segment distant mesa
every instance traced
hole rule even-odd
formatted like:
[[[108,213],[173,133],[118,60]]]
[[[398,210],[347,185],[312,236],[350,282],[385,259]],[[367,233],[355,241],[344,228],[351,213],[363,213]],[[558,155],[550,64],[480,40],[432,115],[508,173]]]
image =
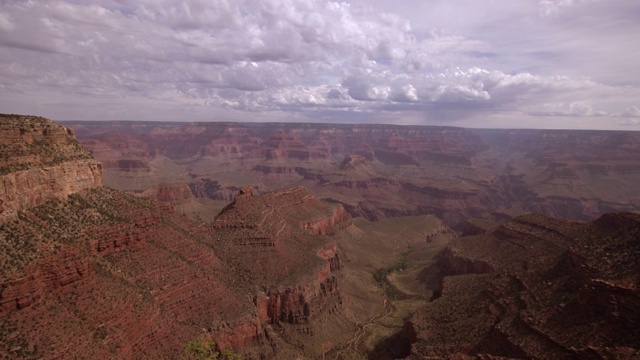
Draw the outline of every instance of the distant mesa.
[[[355,170],[360,167],[366,164],[367,164],[367,162],[364,156],[360,155],[356,155],[352,154],[354,155],[347,155],[340,164],[339,167],[340,170]]]
[[[282,130],[280,130],[268,139],[257,149],[249,154],[246,158],[261,158],[267,160],[277,160],[279,159],[304,161],[314,159],[323,159],[327,157],[327,153],[310,148],[295,136]]]
[[[634,149],[632,148],[639,149],[640,145],[638,141],[635,136],[630,133],[624,133],[612,135],[608,137],[603,141],[602,146],[605,148],[621,148]]]
[[[431,126],[402,126],[370,124],[225,123],[94,122],[67,122],[67,126],[75,128],[79,139],[105,167],[105,185],[137,195],[164,182],[174,184],[183,182],[190,187],[198,204],[187,205],[185,213],[199,220],[218,213],[225,203],[232,201],[244,179],[249,178],[265,192],[298,184],[318,190],[322,197],[338,200],[355,216],[365,216],[370,220],[407,215],[434,214],[461,232],[468,218],[500,219],[506,221],[518,215],[533,212],[574,220],[589,221],[606,212],[640,210],[640,174],[639,138],[637,133],[610,131],[469,129]],[[363,156],[367,163],[362,164],[356,155]],[[154,196],[155,191],[145,193]]]

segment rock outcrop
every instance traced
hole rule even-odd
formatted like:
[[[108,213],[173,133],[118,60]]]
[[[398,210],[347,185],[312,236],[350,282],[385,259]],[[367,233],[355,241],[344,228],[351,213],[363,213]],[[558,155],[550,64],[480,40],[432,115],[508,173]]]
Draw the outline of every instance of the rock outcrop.
[[[256,149],[247,154],[245,158],[257,158],[265,160],[293,160],[302,161],[306,160],[327,158],[328,154],[322,152],[316,149],[311,148],[302,142],[294,135],[283,130],[279,130],[278,132],[269,138]]]
[[[0,319],[5,325],[0,333],[0,358],[40,357],[51,358],[110,358],[172,357],[179,355],[187,342],[203,335],[201,329],[210,329],[206,335],[231,341],[224,345],[245,351],[273,352],[262,327],[247,335],[245,327],[259,323],[253,305],[232,281],[221,260],[206,242],[212,240],[212,235],[199,225],[174,213],[169,206],[103,188],[84,190],[69,196],[66,201],[52,200],[36,207],[20,211],[18,219],[2,226],[0,237],[4,244],[0,255]],[[230,335],[237,327],[245,332]]]
[[[170,206],[103,188],[84,190],[70,196],[66,201],[52,200],[36,207],[20,211],[18,219],[2,227],[0,233],[4,245],[0,254],[0,320],[6,325],[0,333],[0,357],[109,357],[111,353],[118,358],[171,357],[179,355],[187,342],[201,336],[215,340],[222,347],[235,349],[249,359],[273,358],[286,347],[290,336],[314,336],[330,316],[339,311],[342,302],[339,287],[342,264],[335,239],[306,228],[305,216],[312,214],[323,223],[315,227],[331,234],[350,221],[340,206],[323,204],[301,187],[258,196],[245,186],[232,206],[215,221],[212,227],[197,224],[174,213]],[[289,329],[281,335],[272,328]]]
[[[335,239],[330,236],[352,223],[351,219],[341,205],[323,203],[316,199],[309,190],[299,187],[280,190],[255,196],[251,187],[243,187],[234,201],[219,214],[213,224],[217,240],[217,245],[227,262],[243,280],[260,289],[253,298],[262,324],[284,328],[285,339],[297,336],[314,336],[330,316],[338,311],[342,303],[339,287],[340,272],[342,264]]]
[[[161,184],[155,187],[149,188],[142,193],[142,196],[153,199],[173,205],[179,205],[188,203],[194,201],[195,198],[191,189],[187,184],[182,184]]]
[[[358,168],[364,166],[366,166],[367,162],[366,158],[362,155],[355,154],[353,155],[349,155],[344,158],[340,164],[339,167],[340,170],[349,170],[354,171]]]
[[[535,215],[519,217],[490,232],[456,239],[441,257],[441,267],[445,275],[441,295],[409,320],[408,325],[416,340],[412,347],[412,359],[427,357],[462,357],[466,356],[520,358],[637,358],[640,354],[639,338],[640,310],[640,217],[638,213],[606,214],[592,223],[576,223]]]
[[[334,234],[350,224],[350,217],[341,205],[322,203],[304,188],[293,188],[257,195],[251,187],[241,187],[234,201],[211,224],[195,222],[174,212],[172,206],[101,187],[100,166],[73,138],[73,133],[47,119],[28,117],[8,117],[2,128],[4,170],[5,191],[0,198],[12,215],[0,228],[0,358],[173,358],[179,356],[188,342],[200,337],[215,340],[222,348],[233,348],[249,359],[276,359],[282,351],[301,354],[289,336],[313,336],[341,306],[340,282],[342,264]],[[190,187],[179,185],[156,188],[157,196],[177,202],[192,192]],[[29,180],[21,174],[54,174],[47,186]],[[13,177],[19,180],[14,188],[8,185]]]
[[[102,186],[102,166],[77,142],[73,131],[44,118],[31,116],[2,115],[0,125],[0,223],[16,218],[18,211],[39,205],[49,200],[66,199],[69,195],[83,190]]]

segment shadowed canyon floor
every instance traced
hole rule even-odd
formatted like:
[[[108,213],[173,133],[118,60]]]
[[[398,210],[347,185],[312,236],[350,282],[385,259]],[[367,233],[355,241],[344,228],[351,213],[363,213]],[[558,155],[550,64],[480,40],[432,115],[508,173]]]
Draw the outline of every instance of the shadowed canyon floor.
[[[605,215],[591,223],[578,223],[550,218],[540,215],[524,215],[485,233],[457,238],[441,255],[438,268],[443,277],[438,298],[409,318],[409,332],[417,339],[412,348],[412,359],[437,357],[496,356],[509,358],[598,359],[638,359],[640,353],[640,213],[616,213]]]
[[[44,118],[4,115],[0,127],[0,297],[0,358],[181,359],[187,342],[197,339],[214,340],[223,349],[235,349],[246,359],[555,358],[633,359],[640,357],[640,214],[631,212],[608,213],[591,222],[572,222],[538,214],[517,216],[510,221],[495,222],[532,209],[584,220],[609,209],[630,210],[637,206],[638,149],[634,135],[600,132],[491,131],[416,127],[253,124],[72,123],[87,151],[76,141],[74,131]],[[102,186],[103,181],[126,192]]]

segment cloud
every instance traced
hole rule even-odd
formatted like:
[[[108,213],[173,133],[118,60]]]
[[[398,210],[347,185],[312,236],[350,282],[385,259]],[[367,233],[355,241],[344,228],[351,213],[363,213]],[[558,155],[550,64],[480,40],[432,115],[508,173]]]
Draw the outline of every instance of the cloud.
[[[175,84],[177,89],[190,95],[215,93],[211,89],[232,88],[243,91],[278,91],[283,87],[300,88],[300,84],[323,85],[330,83],[369,82],[367,77],[358,78],[357,73],[389,71],[393,76],[400,75],[408,69],[415,71],[434,66],[428,56],[458,45],[462,52],[474,47],[459,37],[436,36],[420,41],[416,40],[408,22],[393,14],[355,14],[346,3],[318,1],[246,1],[228,2],[128,2],[129,6],[103,7],[97,3],[84,5],[56,1],[45,7],[37,7],[32,3],[17,4],[10,9],[19,20],[21,36],[18,40],[6,31],[0,34],[0,44],[19,49],[66,55],[57,57],[37,56],[22,65],[32,68],[36,78],[38,68],[48,68],[48,77],[60,85],[70,81],[81,85],[81,89],[100,88],[126,89],[153,92],[157,86]],[[401,101],[417,101],[417,94],[411,84],[403,83],[392,95],[390,86],[372,86],[358,90],[355,85],[348,88],[354,99],[367,100],[385,100],[392,97]],[[41,79],[19,77],[16,86],[42,86]],[[4,63],[19,64],[19,55],[2,58]],[[18,74],[8,72],[6,76],[15,78]],[[193,89],[199,86],[208,86],[208,89]]]
[[[633,106],[624,110],[620,115],[620,116],[625,117],[634,118],[632,117],[639,118],[640,118],[640,110],[637,106]]]
[[[597,2],[602,0],[539,0],[538,5],[539,15],[542,17],[558,17],[564,12],[568,11],[572,6],[578,6]]]
[[[0,30],[7,32],[11,32],[15,29],[15,25],[8,14],[0,13]]]
[[[547,17],[558,16],[561,11],[565,8],[572,6],[575,2],[575,0],[540,0],[538,4],[539,12],[541,17]]]
[[[583,117],[605,116],[610,115],[603,111],[595,111],[592,105],[584,102],[572,102],[570,103],[561,103],[543,104],[539,107],[528,112],[530,115],[545,116],[562,116]]]
[[[624,119],[620,119],[616,120],[616,123],[624,127],[632,127],[632,129],[638,127],[636,126],[640,125],[640,119],[636,118],[628,118]]]
[[[0,99],[12,94],[12,101],[0,100],[0,106],[10,112],[17,100],[24,107],[37,98],[64,99],[64,104],[83,108],[93,116],[106,98],[112,103],[126,99],[127,106],[138,103],[151,111],[149,118],[163,117],[187,108],[198,114],[228,113],[232,111],[287,113],[294,117],[316,119],[316,115],[365,113],[387,119],[405,111],[458,117],[476,112],[589,117],[623,114],[619,109],[633,109],[638,77],[634,35],[624,35],[624,27],[636,28],[630,7],[636,5],[582,0],[564,0],[515,3],[503,0],[481,5],[471,0],[398,3],[386,0],[339,2],[319,0],[236,0],[204,1],[136,0],[111,2],[59,0],[43,3],[33,1],[0,3]],[[595,30],[588,14],[603,14],[602,24]],[[152,112],[158,102],[175,110]],[[613,69],[601,69],[609,59],[619,65]],[[606,62],[599,54],[600,48],[607,48]],[[116,117],[129,118],[126,107]],[[614,41],[591,42],[594,38]],[[69,112],[77,119],[78,109]],[[619,86],[620,78],[630,83]],[[54,109],[63,113],[61,104]]]

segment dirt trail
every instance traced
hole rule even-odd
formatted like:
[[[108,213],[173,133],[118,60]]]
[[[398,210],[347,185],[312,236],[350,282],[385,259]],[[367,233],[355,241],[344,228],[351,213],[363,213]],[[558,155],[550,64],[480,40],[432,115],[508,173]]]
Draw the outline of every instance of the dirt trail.
[[[365,320],[355,323],[354,333],[346,341],[336,344],[323,351],[322,356],[322,360],[336,360],[342,357],[352,358],[367,358],[367,351],[363,349],[362,345],[372,340],[380,340],[369,338],[378,332],[378,327],[388,328],[390,326],[396,326],[387,324],[388,322],[395,323],[399,317],[399,315],[407,310],[405,302],[401,305],[389,297],[390,295],[383,291],[382,297],[383,307]],[[413,230],[423,228],[424,224],[430,221],[430,218],[425,217],[400,228],[389,235],[385,241],[392,247],[387,250],[392,257],[397,255],[402,247],[417,241],[417,245],[420,246],[421,242],[416,240],[424,239],[422,237],[440,233],[441,229],[437,228],[425,231],[416,232]],[[395,289],[410,298],[416,300],[421,297],[422,293],[412,292],[413,293],[404,292],[394,285]],[[418,266],[422,267],[423,263]]]
[[[324,351],[322,355],[322,359],[325,360],[328,353],[334,351],[339,348],[333,359],[337,360],[342,353],[347,350],[352,349],[357,352],[360,352],[358,345],[360,340],[366,333],[367,328],[375,324],[379,320],[391,314],[395,310],[388,300],[385,293],[383,296],[383,304],[384,312],[379,314],[374,315],[365,321],[357,323],[356,326],[359,329],[354,333],[353,337],[343,344]],[[366,352],[361,354],[366,356]]]

